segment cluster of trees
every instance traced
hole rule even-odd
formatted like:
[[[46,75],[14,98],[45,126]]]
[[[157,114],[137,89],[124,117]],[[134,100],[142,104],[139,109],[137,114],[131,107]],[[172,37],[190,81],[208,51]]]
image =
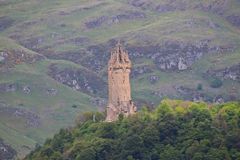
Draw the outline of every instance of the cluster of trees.
[[[161,104],[152,111],[150,111],[145,107],[135,115],[128,118],[121,117],[118,121],[109,123],[103,121],[104,116],[99,112],[95,118],[93,113],[88,113],[80,117],[79,123],[75,128],[69,129],[63,129],[51,139],[46,140],[45,144],[41,147],[37,148],[24,159],[27,160],[240,160],[240,103],[234,102],[218,105],[208,105],[204,103],[197,103],[174,100],[163,100]]]

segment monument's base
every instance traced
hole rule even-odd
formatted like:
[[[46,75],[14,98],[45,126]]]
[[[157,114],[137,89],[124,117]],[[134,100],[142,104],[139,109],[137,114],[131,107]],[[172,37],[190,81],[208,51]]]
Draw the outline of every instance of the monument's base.
[[[137,107],[130,101],[128,102],[123,102],[118,105],[114,106],[113,104],[109,104],[107,107],[107,116],[105,121],[108,122],[110,122],[118,120],[120,114],[121,114],[125,117],[129,117],[127,116],[132,115],[136,113],[137,109]]]

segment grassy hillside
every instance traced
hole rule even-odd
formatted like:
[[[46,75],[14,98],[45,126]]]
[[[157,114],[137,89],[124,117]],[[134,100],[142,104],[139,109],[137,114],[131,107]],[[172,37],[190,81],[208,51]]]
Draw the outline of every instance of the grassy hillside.
[[[21,156],[30,151],[36,143],[42,144],[44,139],[52,135],[60,128],[72,125],[77,114],[84,111],[101,110],[107,103],[107,62],[110,54],[110,50],[118,40],[122,40],[133,62],[132,79],[133,100],[140,106],[144,105],[153,106],[159,103],[161,99],[166,97],[199,101],[218,102],[240,99],[240,75],[238,67],[240,62],[240,4],[238,0],[202,0],[198,1],[190,0],[173,1],[169,0],[90,0],[48,0],[1,0],[0,5],[0,120],[0,137],[7,143],[12,145]],[[222,85],[217,88],[210,87],[216,79],[221,81]],[[181,59],[183,69],[179,68]]]

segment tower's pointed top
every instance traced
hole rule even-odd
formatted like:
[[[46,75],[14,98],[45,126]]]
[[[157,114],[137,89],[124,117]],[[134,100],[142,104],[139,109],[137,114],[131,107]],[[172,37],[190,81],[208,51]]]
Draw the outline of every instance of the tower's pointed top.
[[[123,46],[120,41],[120,39],[116,44],[116,45],[111,52],[110,64],[111,63],[131,63],[129,59],[127,51],[125,51]]]
[[[117,46],[121,46],[121,41],[119,39],[116,45]]]
[[[122,49],[122,45],[120,40],[119,39],[116,45],[116,47],[117,53],[121,53],[123,50]]]

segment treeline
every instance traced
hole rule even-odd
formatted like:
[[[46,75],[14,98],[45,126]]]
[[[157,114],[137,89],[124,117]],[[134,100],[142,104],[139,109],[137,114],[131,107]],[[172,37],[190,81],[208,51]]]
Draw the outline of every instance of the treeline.
[[[204,103],[197,103],[174,100],[163,100],[159,106],[152,111],[150,111],[145,107],[135,115],[128,118],[119,117],[118,121],[110,123],[103,122],[104,116],[100,113],[86,113],[79,117],[78,124],[75,128],[69,129],[63,129],[51,139],[48,139],[42,147],[38,147],[24,159],[29,160],[240,160],[240,103],[234,102],[218,105],[208,105]]]

